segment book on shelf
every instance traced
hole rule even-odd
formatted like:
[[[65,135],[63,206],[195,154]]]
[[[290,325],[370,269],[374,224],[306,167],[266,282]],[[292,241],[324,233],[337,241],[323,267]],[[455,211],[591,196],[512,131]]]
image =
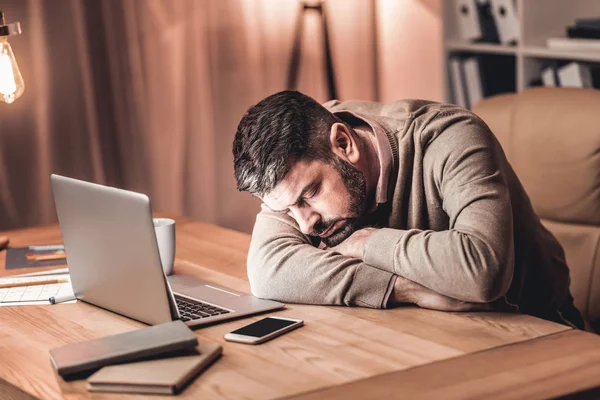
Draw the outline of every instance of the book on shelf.
[[[465,108],[471,108],[484,98],[502,93],[513,92],[516,90],[514,77],[515,63],[514,57],[494,55],[483,55],[461,56],[451,56],[449,61],[451,86],[455,104]]]
[[[600,39],[600,28],[596,29],[589,28],[585,27],[569,26],[567,29],[567,37],[571,38],[580,39]]]
[[[454,57],[450,57],[449,63],[450,73],[450,81],[453,95],[453,99],[454,103],[464,108],[469,108],[466,97],[465,82],[461,59],[455,55]]]
[[[600,18],[585,18],[581,19],[576,19],[575,24],[567,27],[566,30],[566,37],[551,37],[546,40],[547,47],[553,49],[569,51],[596,51],[600,50]]]
[[[571,62],[557,69],[558,80],[561,87],[569,87],[590,88],[594,87],[593,83],[591,66],[576,62]]]
[[[481,101],[485,96],[483,87],[484,79],[480,66],[480,58],[473,56],[463,60],[463,67],[465,79],[467,98],[468,103],[470,108]]]
[[[541,69],[539,79],[532,79],[527,86],[563,87],[588,88],[600,88],[600,64],[575,62],[571,61],[556,60],[546,63]]]
[[[594,39],[566,38],[567,37],[554,37],[546,39],[546,44],[548,48],[557,50],[566,51],[600,51],[600,40]]]
[[[550,65],[542,69],[541,75],[541,79],[544,87],[555,87],[559,86],[558,81],[557,73],[557,69],[555,65]]]
[[[577,18],[575,21],[575,27],[579,28],[600,30],[600,17],[595,17],[597,18]]]

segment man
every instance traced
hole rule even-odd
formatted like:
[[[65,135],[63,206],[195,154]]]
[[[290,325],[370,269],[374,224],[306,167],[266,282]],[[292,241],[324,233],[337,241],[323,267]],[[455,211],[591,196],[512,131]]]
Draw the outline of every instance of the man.
[[[541,224],[525,192],[492,132],[482,120],[465,109],[452,105],[419,100],[404,100],[388,104],[330,101],[323,106],[299,92],[285,91],[268,97],[249,109],[239,124],[233,145],[234,167],[239,190],[249,192],[262,200],[262,210],[257,216],[248,257],[248,274],[253,295],[288,302],[359,306],[383,308],[411,302],[421,307],[451,311],[512,309],[557,322],[583,328],[583,322],[569,291],[569,272],[561,245]]]

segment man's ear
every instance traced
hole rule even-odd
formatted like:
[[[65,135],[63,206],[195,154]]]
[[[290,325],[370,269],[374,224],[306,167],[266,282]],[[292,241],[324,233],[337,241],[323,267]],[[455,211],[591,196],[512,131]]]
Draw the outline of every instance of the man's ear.
[[[353,164],[357,163],[360,158],[360,149],[358,148],[356,138],[352,135],[347,126],[341,123],[334,123],[331,128],[330,133],[330,142],[332,150],[337,156],[348,161]]]

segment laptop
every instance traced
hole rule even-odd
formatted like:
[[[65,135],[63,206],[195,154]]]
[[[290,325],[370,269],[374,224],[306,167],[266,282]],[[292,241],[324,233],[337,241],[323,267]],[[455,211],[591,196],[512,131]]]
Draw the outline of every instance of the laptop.
[[[167,278],[163,272],[153,224],[150,200],[146,195],[78,180],[53,174],[51,178],[55,203],[63,239],[73,290],[78,299],[97,306],[151,325],[182,319],[189,327],[197,327],[264,312],[284,308],[284,303],[261,299],[187,275],[172,275]]]

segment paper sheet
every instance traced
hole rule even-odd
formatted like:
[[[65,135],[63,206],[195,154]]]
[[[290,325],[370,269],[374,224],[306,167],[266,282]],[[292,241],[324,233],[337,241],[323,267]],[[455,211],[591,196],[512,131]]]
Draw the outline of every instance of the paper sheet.
[[[62,268],[46,271],[29,273],[25,274],[21,274],[11,277],[27,277],[40,276],[53,275],[57,275],[68,274],[69,272],[68,266],[64,268]]]
[[[50,304],[48,299],[53,296],[69,296],[73,295],[73,291],[69,274],[67,273],[49,275],[47,272],[43,275],[22,275],[0,278],[0,284],[21,283],[28,283],[53,279],[69,280],[68,282],[62,283],[40,285],[22,286],[10,288],[0,288],[0,306],[46,305]],[[75,303],[78,300],[73,300],[59,304]]]

